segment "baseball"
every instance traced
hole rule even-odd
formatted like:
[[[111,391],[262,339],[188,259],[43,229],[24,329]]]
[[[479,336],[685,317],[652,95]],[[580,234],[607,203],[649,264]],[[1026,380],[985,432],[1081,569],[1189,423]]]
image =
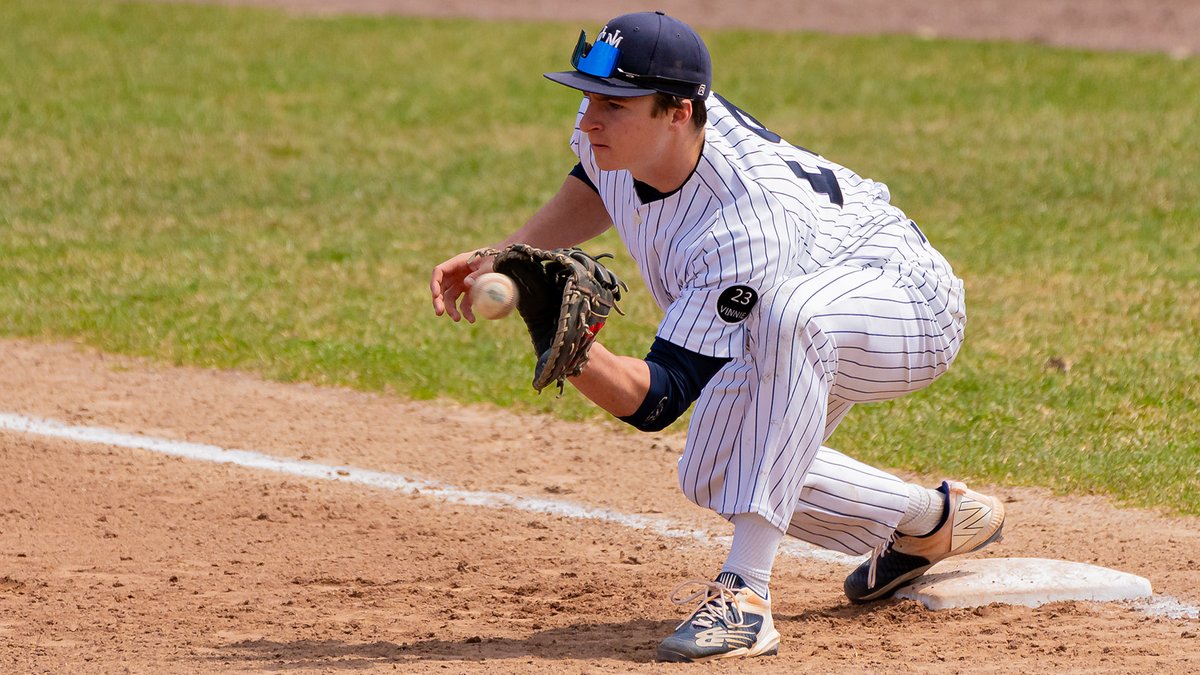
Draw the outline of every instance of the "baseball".
[[[470,294],[473,312],[489,320],[501,319],[511,313],[517,302],[517,290],[515,284],[511,278],[503,274],[492,272],[479,276],[471,287]]]

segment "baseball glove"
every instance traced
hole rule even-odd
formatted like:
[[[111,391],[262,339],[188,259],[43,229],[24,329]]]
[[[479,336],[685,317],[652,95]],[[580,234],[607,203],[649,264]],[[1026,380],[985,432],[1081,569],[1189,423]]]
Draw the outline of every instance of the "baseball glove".
[[[495,255],[493,270],[506,275],[515,281],[518,291],[517,308],[527,326],[537,359],[532,385],[538,392],[555,381],[561,394],[566,378],[580,374],[588,360],[588,351],[612,309],[620,310],[616,305],[627,285],[599,262],[597,258],[612,257],[610,253],[593,257],[576,248],[544,250],[521,244],[513,244],[501,250],[489,249],[478,251],[476,255]]]

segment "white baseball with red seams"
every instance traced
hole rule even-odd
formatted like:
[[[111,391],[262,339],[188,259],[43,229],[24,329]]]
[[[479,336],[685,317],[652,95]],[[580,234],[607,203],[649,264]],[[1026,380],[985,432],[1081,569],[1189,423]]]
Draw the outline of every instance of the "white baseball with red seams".
[[[473,312],[486,319],[494,320],[503,318],[511,313],[518,300],[518,294],[514,281],[506,275],[494,272],[490,272],[479,276],[471,287],[470,294]]]

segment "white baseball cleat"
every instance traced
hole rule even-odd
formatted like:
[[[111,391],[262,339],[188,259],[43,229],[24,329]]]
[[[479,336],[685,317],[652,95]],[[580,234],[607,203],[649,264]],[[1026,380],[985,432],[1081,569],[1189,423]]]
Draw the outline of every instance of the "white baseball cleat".
[[[936,563],[948,557],[973,552],[1001,539],[1005,515],[1004,507],[999,500],[970,490],[963,483],[945,481],[939,489],[948,495],[945,519],[932,533],[920,536],[905,535],[897,532],[873,552],[869,560],[859,565],[844,581],[845,595],[854,603],[865,603],[890,597],[899,588],[922,575]]]
[[[656,660],[671,662],[695,662],[719,659],[773,655],[777,653],[780,636],[773,624],[769,600],[759,596],[752,590],[746,587],[738,575],[723,572],[714,583],[703,580],[686,581],[675,588],[671,598],[675,604],[684,605],[700,600],[700,607],[658,646]],[[680,591],[698,586],[699,590],[681,598]]]

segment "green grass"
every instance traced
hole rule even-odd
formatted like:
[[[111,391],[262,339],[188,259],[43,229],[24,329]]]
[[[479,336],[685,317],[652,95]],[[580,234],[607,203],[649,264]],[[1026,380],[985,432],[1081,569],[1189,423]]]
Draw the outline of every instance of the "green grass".
[[[0,8],[0,334],[40,339],[75,338],[108,350],[184,364],[247,369],[275,379],[342,384],[412,397],[486,401],[578,419],[599,416],[577,393],[535,396],[528,386],[532,359],[519,321],[460,326],[433,316],[427,290],[429,269],[455,252],[492,242],[516,227],[556,189],[572,162],[566,143],[577,98],[539,75],[562,67],[578,26],[367,18],[299,18],[276,12],[215,7],[6,0]],[[717,67],[716,89],[786,137],[885,183],[968,282],[969,340],[954,369],[934,387],[894,403],[859,407],[831,444],[884,466],[1082,493],[1109,493],[1122,502],[1200,514],[1200,120],[1200,62],[1155,55],[1088,53],[1027,45],[706,31]],[[624,305],[629,314],[606,327],[606,343],[618,353],[644,354],[659,315],[637,283]],[[619,252],[615,268],[632,282],[640,277],[611,233],[588,248]]]

